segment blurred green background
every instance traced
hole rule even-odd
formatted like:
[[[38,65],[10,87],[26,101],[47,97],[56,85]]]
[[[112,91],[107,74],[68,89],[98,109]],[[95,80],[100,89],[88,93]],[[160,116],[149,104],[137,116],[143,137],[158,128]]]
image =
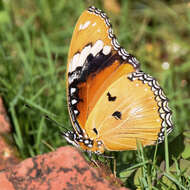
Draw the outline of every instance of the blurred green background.
[[[65,73],[67,61],[67,55],[72,34],[77,19],[84,10],[92,4],[105,11],[110,18],[115,32],[121,45],[125,47],[127,51],[131,53],[137,57],[141,64],[141,68],[146,72],[157,78],[170,101],[170,106],[173,112],[173,120],[175,127],[173,133],[168,137],[169,145],[169,153],[165,144],[159,145],[158,150],[153,147],[148,147],[140,151],[130,151],[114,153],[117,161],[117,174],[127,187],[144,189],[148,188],[153,189],[190,189],[190,170],[188,170],[190,163],[190,89],[190,1],[180,0],[151,1],[145,0],[119,0],[105,0],[93,1],[71,0],[73,1],[59,0],[55,1],[51,0],[18,0],[14,1],[8,0],[2,0],[0,3],[0,94],[3,98],[11,120],[13,128],[13,136],[21,157],[25,158],[51,151],[49,147],[56,148],[67,144],[64,139],[60,136],[60,129],[51,122],[47,121],[42,114],[47,114],[70,130],[71,124],[68,116],[65,91]],[[24,104],[29,104],[35,111],[30,110],[25,107]],[[166,171],[163,167],[166,158]]]

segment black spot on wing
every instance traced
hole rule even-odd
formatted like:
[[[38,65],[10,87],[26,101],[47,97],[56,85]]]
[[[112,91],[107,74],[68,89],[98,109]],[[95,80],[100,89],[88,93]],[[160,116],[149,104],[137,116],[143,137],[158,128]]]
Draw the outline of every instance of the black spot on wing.
[[[93,130],[96,134],[97,136],[98,134],[98,132],[96,128],[93,128]]]
[[[118,120],[119,118],[120,120],[122,115],[121,112],[117,111],[116,111],[111,115],[114,117],[114,118]]]
[[[108,91],[107,95],[108,97],[108,101],[115,101],[116,100],[116,96],[111,96],[111,95]]]

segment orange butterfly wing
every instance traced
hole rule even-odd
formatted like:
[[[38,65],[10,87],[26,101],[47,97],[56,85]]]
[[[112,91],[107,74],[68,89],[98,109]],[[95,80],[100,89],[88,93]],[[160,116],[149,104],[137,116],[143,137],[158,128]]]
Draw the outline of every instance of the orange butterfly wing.
[[[106,57],[104,58],[98,58],[93,62],[97,62],[95,72],[88,70],[86,74],[88,77],[84,81],[78,82],[77,87],[78,97],[76,98],[81,100],[77,101],[76,112],[78,111],[77,118],[78,125],[83,129],[89,114],[93,108],[99,98],[104,91],[112,82],[125,73],[129,73],[135,71],[135,67],[138,67],[138,63],[135,59],[132,63],[131,56],[124,49],[120,47],[110,26],[111,26],[107,17],[105,13],[100,12],[96,9],[91,11],[84,11],[80,17],[75,27],[72,38],[69,52],[67,69],[67,73],[71,73],[80,67],[84,67],[84,61],[88,57],[90,53],[95,55],[101,52],[97,50],[103,49],[101,53]],[[69,86],[73,81],[68,78],[67,79],[68,83],[67,85],[68,93],[68,97],[70,96],[69,91]],[[128,64],[124,59],[130,59],[132,64]],[[119,47],[121,56],[118,53],[118,49]],[[76,129],[74,122],[73,125],[78,132],[80,131]],[[76,102],[74,98],[73,104]],[[72,114],[72,110],[70,110],[71,116]],[[96,14],[101,14],[101,16]],[[96,91],[96,95],[94,94]],[[73,121],[72,116],[71,119]]]
[[[101,140],[105,146],[106,149],[114,151],[119,150],[128,150],[137,148],[137,141],[140,141],[144,146],[154,144],[157,140],[162,142],[164,135],[164,131],[165,130],[161,131],[161,127],[167,127],[167,132],[169,133],[172,127],[171,116],[170,110],[167,105],[167,100],[160,87],[153,78],[149,76],[142,72],[137,72],[127,75],[123,75],[106,89],[95,106],[88,119],[85,126],[86,132],[90,138],[94,139]],[[108,92],[112,97],[116,97],[114,101],[109,100]],[[163,108],[162,107],[166,110],[160,110],[160,112],[164,112],[161,119],[158,110]],[[166,125],[163,121],[163,119],[167,121]],[[94,129],[97,129],[95,134]],[[139,75],[138,78],[134,76]],[[147,77],[150,80],[146,80]],[[164,106],[162,104],[166,105]]]
[[[136,142],[140,140],[143,145],[149,145],[153,144],[158,140],[159,142],[163,141],[164,135],[164,130],[167,129],[168,134],[172,129],[171,112],[167,104],[167,100],[162,90],[155,80],[151,76],[139,71],[139,63],[134,57],[126,52],[119,44],[111,28],[111,25],[105,13],[91,6],[88,11],[84,11],[80,17],[76,25],[71,42],[68,59],[67,72],[67,84],[68,106],[72,124],[77,135],[75,138],[75,145],[79,146],[84,150],[95,152],[103,153],[105,148],[109,150],[128,150],[137,148]]]

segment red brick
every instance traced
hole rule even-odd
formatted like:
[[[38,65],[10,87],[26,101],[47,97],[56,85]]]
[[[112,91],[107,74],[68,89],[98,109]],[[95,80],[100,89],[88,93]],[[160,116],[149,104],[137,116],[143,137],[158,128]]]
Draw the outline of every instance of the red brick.
[[[67,146],[68,147],[63,147],[54,152],[46,154],[31,158],[25,160],[19,164],[0,173],[0,189],[7,187],[7,190],[20,190],[24,189],[27,190],[32,189],[45,190],[51,189],[60,190],[64,189],[71,190],[96,190],[94,189],[103,190],[117,190],[115,189],[123,190],[127,189],[123,187],[117,187],[112,184],[101,176],[98,171],[94,168],[90,167],[88,163],[84,159],[80,152],[74,148]]]

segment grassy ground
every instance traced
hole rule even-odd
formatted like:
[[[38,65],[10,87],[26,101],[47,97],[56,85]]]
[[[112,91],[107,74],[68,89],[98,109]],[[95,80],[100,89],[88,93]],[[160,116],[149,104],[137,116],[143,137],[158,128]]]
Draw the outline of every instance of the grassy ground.
[[[67,144],[60,135],[60,129],[51,123],[43,118],[42,114],[47,114],[54,118],[68,128],[71,128],[67,110],[65,91],[65,71],[67,59],[67,54],[72,33],[77,19],[83,10],[90,6],[90,1],[83,1],[75,0],[71,1],[61,0],[57,1],[45,0],[38,0],[28,1],[24,0],[8,1],[0,1],[0,95],[4,98],[14,129],[14,138],[22,159],[51,151],[47,144],[54,148]],[[117,4],[117,10],[113,9],[116,5],[107,6],[106,1],[95,1],[94,5],[108,13],[120,42],[129,52],[137,56],[141,63],[142,69],[158,79],[165,92],[170,100],[170,106],[173,112],[173,121],[175,125],[175,129],[168,138],[168,142],[157,147],[148,147],[142,150],[136,151],[130,151],[114,153],[117,160],[117,174],[127,187],[143,189],[190,189],[190,171],[189,167],[190,163],[190,124],[189,120],[190,106],[190,74],[190,2],[186,1],[128,1],[122,0]],[[30,104],[36,111],[28,110],[23,104]]]

